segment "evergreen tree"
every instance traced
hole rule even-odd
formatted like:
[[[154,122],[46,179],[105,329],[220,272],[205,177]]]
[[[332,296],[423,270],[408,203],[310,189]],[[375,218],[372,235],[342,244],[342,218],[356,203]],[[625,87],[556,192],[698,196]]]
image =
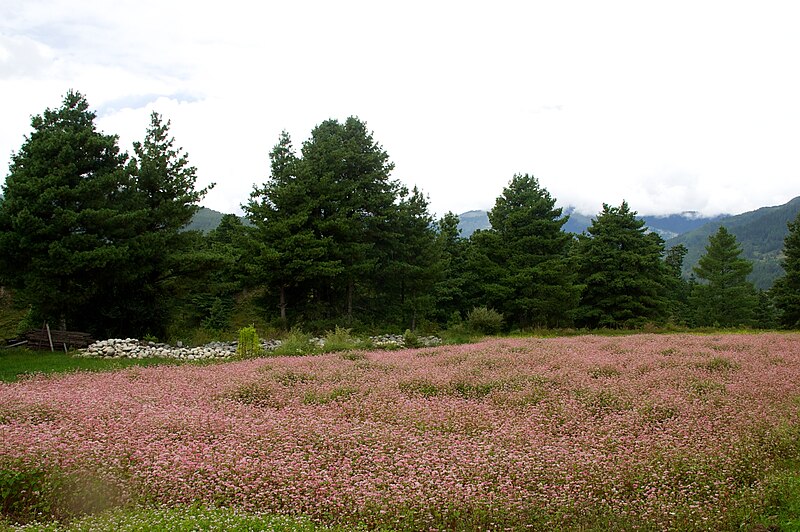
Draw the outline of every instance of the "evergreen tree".
[[[561,229],[569,217],[562,217],[562,210],[555,207],[555,201],[546,189],[541,188],[536,177],[517,174],[503,191],[489,214],[492,230],[497,234],[499,245],[494,260],[503,270],[501,282],[507,289],[508,297],[499,308],[519,325],[564,326],[572,323],[571,315],[578,302],[579,292],[573,281],[566,254],[572,237]]]
[[[366,129],[366,125],[355,117],[350,117],[342,124],[335,120],[328,120],[317,126],[303,146],[299,172],[308,186],[315,203],[311,213],[315,234],[336,244],[329,247],[326,259],[339,264],[341,269],[331,284],[319,287],[319,295],[336,312],[342,312],[348,319],[352,319],[358,284],[368,284],[374,278],[377,268],[387,257],[380,255],[381,245],[390,229],[391,218],[400,185],[389,177],[394,167],[387,154]]]
[[[664,261],[667,275],[665,280],[669,295],[668,312],[671,322],[679,324],[687,324],[690,320],[688,302],[689,295],[691,292],[691,284],[682,277],[684,258],[689,250],[682,244],[678,244],[666,250]]]
[[[132,185],[134,203],[130,206],[131,228],[136,233],[128,244],[131,256],[128,270],[119,273],[114,292],[120,306],[117,323],[108,324],[109,331],[121,335],[150,333],[163,336],[172,309],[178,301],[178,284],[185,285],[192,278],[206,279],[219,263],[204,251],[201,235],[183,230],[199,209],[199,202],[214,185],[196,190],[196,168],[189,164],[188,155],[180,148],[175,146],[175,140],[169,133],[170,121],[164,122],[159,114],[154,112],[143,141],[134,143],[134,179]]]
[[[19,152],[13,155],[9,174],[3,187],[5,199],[0,210],[0,264],[5,282],[15,289],[19,299],[30,304],[39,318],[64,327],[102,333],[96,325],[103,315],[114,314],[115,299],[109,296],[116,284],[118,272],[127,271],[130,258],[127,244],[132,235],[130,207],[136,204],[131,185],[132,181],[126,155],[119,152],[117,137],[96,131],[94,117],[83,94],[69,90],[60,108],[32,117],[33,132],[26,139]]]
[[[271,170],[270,178],[261,188],[255,188],[245,209],[255,228],[255,238],[258,248],[254,253],[253,276],[267,286],[274,287],[278,295],[278,306],[282,322],[286,324],[288,319],[287,310],[294,304],[296,311],[302,311],[300,302],[307,300],[309,287],[328,282],[342,271],[339,261],[331,258],[332,239],[323,235],[315,225],[314,213],[319,207],[319,188],[306,176],[298,173],[300,162],[293,149],[290,136],[284,131],[270,154]]]
[[[447,212],[437,223],[437,231],[436,246],[439,252],[441,273],[440,278],[434,287],[436,315],[437,320],[444,323],[455,313],[464,314],[472,307],[465,307],[467,266],[466,260],[470,244],[469,240],[461,237],[458,216],[451,212]]]
[[[636,212],[631,210],[624,200],[620,207],[610,207],[607,203],[588,229],[589,236],[582,236],[577,251],[579,263],[579,277],[583,288],[578,315],[580,324],[591,327],[625,327],[640,326],[649,321],[662,321],[667,310],[666,287],[666,268],[662,258],[664,242],[657,234],[646,232],[644,221],[636,218]]]
[[[229,319],[235,307],[235,298],[249,283],[255,238],[254,240],[251,228],[244,225],[238,216],[226,213],[221,219],[219,225],[205,237],[210,255],[216,266],[202,284],[198,283],[193,288],[191,298],[193,309],[197,312],[200,323],[206,330],[226,330],[229,325]]]
[[[400,187],[394,212],[390,213],[388,228],[375,246],[375,256],[380,260],[371,282],[363,284],[371,290],[371,313],[374,319],[399,325],[414,330],[421,320],[431,318],[435,310],[435,287],[443,273],[442,256],[437,245],[437,236],[432,217],[428,210],[428,201],[416,187],[410,192],[404,187]]]
[[[785,272],[783,276],[776,280],[771,292],[780,314],[779,320],[781,325],[788,328],[800,328],[800,214],[795,221],[788,224],[789,231],[784,241],[782,266]]]
[[[505,311],[506,302],[513,297],[513,289],[504,282],[506,273],[502,261],[504,252],[503,245],[498,232],[491,230],[477,230],[470,237],[467,249],[464,282],[465,295],[463,313],[465,314],[476,307],[485,307]]]
[[[720,227],[717,233],[710,236],[706,252],[699,260],[694,272],[700,281],[694,286],[690,301],[694,312],[696,325],[730,327],[753,324],[755,310],[758,304],[758,299],[754,286],[746,278],[752,270],[752,263],[741,257],[741,247],[734,236],[724,227]]]

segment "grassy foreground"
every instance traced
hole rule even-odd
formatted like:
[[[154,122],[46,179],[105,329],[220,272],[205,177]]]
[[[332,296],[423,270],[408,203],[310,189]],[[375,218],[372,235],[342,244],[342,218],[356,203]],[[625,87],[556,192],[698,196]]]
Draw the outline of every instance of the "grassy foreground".
[[[800,334],[728,334],[724,335],[642,335],[626,337],[522,338],[491,339],[477,344],[389,352],[355,351],[307,357],[273,357],[206,366],[130,368],[115,372],[83,373],[0,384],[0,506],[7,518],[25,521],[60,518],[70,530],[219,529],[316,530],[318,526],[396,530],[798,530],[800,517]]]
[[[173,360],[152,358],[148,359],[105,359],[76,357],[64,352],[34,351],[22,348],[0,349],[0,382],[14,382],[26,377],[78,371],[111,371],[136,366],[152,366],[179,363]]]

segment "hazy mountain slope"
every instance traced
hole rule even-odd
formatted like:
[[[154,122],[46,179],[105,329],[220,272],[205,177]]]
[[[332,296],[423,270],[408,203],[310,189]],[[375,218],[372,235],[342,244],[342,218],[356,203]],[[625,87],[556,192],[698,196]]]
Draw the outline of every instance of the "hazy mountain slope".
[[[656,232],[666,240],[682,233],[702,226],[711,221],[716,221],[725,217],[704,218],[693,212],[687,212],[665,216],[646,216],[642,217],[649,229]],[[467,238],[477,229],[488,229],[490,225],[487,212],[479,210],[465,212],[459,216],[460,221],[459,226],[462,231],[462,237]],[[570,208],[565,208],[564,214],[569,215],[569,219],[563,227],[564,231],[580,234],[588,229],[592,222],[592,216],[587,216],[577,212]]]
[[[201,207],[195,215],[190,223],[186,226],[186,230],[198,230],[207,233],[215,229],[219,224],[224,215],[225,214],[214,210],[203,207]]]
[[[783,205],[762,208],[738,215],[711,222],[667,241],[668,248],[678,244],[686,245],[688,251],[684,264],[684,273],[688,276],[699,259],[705,252],[705,248],[708,242],[708,237],[716,232],[720,226],[725,226],[737,239],[742,246],[744,257],[753,262],[754,268],[750,279],[759,288],[764,289],[769,288],[777,277],[784,274],[780,264],[784,238],[788,232],[787,223],[794,220],[800,212],[800,196]]]

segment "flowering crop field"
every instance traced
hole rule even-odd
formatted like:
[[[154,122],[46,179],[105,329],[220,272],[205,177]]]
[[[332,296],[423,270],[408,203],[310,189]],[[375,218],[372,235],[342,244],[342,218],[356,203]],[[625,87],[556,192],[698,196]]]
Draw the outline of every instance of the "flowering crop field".
[[[309,357],[256,359],[216,365],[134,368],[108,373],[77,373],[0,385],[0,465],[10,468],[61,472],[75,505],[83,509],[130,503],[170,506],[200,504],[280,515],[306,515],[319,523],[404,529],[520,529],[587,528],[712,530],[737,527],[735,510],[761,499],[766,476],[783,460],[800,459],[800,334],[745,334],[739,335],[649,335],[539,339],[494,339],[476,344],[396,351],[351,352]]]

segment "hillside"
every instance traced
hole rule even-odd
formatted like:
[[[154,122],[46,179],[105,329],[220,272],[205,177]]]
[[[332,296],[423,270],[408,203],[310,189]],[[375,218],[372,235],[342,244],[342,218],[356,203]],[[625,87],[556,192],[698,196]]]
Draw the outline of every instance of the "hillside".
[[[203,207],[202,206],[195,215],[190,223],[186,226],[186,230],[196,230],[207,233],[215,229],[219,224],[224,215],[225,214],[214,210]]]
[[[667,247],[683,244],[688,250],[684,263],[684,274],[688,277],[699,259],[705,252],[705,248],[708,242],[708,237],[716,232],[720,226],[725,226],[738,240],[742,246],[743,256],[752,261],[754,267],[750,279],[759,289],[768,289],[783,272],[780,262],[784,239],[788,232],[787,223],[794,220],[800,212],[800,196],[783,205],[761,208],[753,211],[711,222],[667,241]]]
[[[666,240],[688,231],[698,228],[708,223],[721,220],[724,216],[709,218],[703,217],[694,212],[687,212],[666,216],[646,216],[642,217],[650,230],[656,232]],[[460,222],[458,227],[462,230],[461,237],[468,238],[476,229],[488,229],[490,225],[487,211],[475,210],[459,215]],[[592,222],[592,216],[583,215],[571,208],[564,208],[564,214],[569,215],[569,219],[563,227],[563,231],[579,234],[587,230]]]

